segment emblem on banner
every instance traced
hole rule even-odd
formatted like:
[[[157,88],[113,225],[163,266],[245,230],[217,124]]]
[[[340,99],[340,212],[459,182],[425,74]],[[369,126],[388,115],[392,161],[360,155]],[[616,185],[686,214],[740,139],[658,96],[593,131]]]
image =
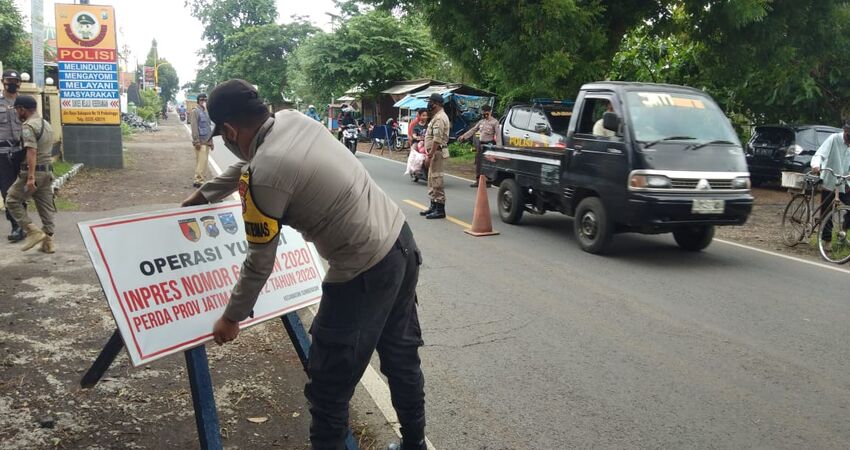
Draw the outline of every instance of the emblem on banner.
[[[225,231],[231,234],[236,234],[238,231],[238,226],[237,222],[233,213],[224,213],[219,215],[219,219]]]
[[[82,47],[93,47],[101,43],[106,35],[108,30],[107,25],[99,23],[93,14],[87,11],[83,11],[75,15],[70,24],[65,24],[65,31],[69,38],[76,44]],[[104,11],[101,16],[103,21],[108,19]]]
[[[185,237],[192,242],[196,242],[200,240],[201,236],[201,232],[200,227],[196,219],[192,218],[193,219],[185,219],[179,220],[180,229]]]
[[[204,226],[205,231],[209,236],[214,238],[218,236],[220,233],[214,216],[205,216],[200,219]]]

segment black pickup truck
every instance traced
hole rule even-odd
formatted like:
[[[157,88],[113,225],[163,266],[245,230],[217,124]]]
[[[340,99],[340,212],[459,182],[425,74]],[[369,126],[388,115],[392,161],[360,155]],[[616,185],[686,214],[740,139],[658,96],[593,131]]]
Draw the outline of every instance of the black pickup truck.
[[[482,172],[499,187],[497,205],[502,222],[518,224],[524,212],[540,214],[553,210],[574,217],[573,228],[582,250],[601,254],[610,243],[615,232],[654,234],[672,232],[678,245],[685,250],[700,251],[711,243],[716,225],[740,225],[745,223],[752,208],[753,198],[750,194],[750,179],[742,146],[726,116],[712,99],[702,91],[681,86],[622,82],[599,82],[582,86],[573,108],[564,143],[555,147],[531,143],[527,147],[513,146],[504,135],[500,141],[509,145],[488,146]],[[513,110],[508,110],[504,123],[509,123]]]

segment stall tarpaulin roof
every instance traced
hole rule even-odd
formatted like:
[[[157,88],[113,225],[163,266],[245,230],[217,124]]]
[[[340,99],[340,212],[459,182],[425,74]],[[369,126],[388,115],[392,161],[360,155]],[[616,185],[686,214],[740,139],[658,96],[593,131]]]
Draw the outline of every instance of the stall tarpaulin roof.
[[[424,108],[427,106],[427,101],[424,99],[417,98],[411,95],[408,95],[401,100],[392,105],[397,108],[403,108],[407,109],[416,110]]]
[[[393,106],[397,108],[402,108],[414,110],[425,108],[427,107],[427,98],[433,93],[440,93],[447,102],[455,88],[444,86],[432,86],[413,94],[408,95],[394,104]]]
[[[407,83],[399,84],[393,86],[380,93],[394,95],[406,94],[422,87],[430,84],[432,80],[414,80]]]

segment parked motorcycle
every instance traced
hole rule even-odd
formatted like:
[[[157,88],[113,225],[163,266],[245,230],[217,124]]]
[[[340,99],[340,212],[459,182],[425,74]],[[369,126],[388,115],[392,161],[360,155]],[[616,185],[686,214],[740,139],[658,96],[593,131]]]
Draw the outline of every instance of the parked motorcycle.
[[[356,154],[357,145],[360,132],[358,126],[354,124],[350,124],[343,127],[342,140],[343,144],[350,150],[352,154]]]

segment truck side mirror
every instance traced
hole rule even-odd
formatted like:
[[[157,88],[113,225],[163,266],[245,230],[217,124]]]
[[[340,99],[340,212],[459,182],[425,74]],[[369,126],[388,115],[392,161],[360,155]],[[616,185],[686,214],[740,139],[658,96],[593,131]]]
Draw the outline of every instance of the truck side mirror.
[[[544,124],[539,123],[535,125],[535,127],[534,131],[537,133],[548,134],[549,132],[549,128],[548,126]]]
[[[618,115],[614,112],[605,112],[603,115],[603,127],[607,130],[619,133],[620,119]]]

